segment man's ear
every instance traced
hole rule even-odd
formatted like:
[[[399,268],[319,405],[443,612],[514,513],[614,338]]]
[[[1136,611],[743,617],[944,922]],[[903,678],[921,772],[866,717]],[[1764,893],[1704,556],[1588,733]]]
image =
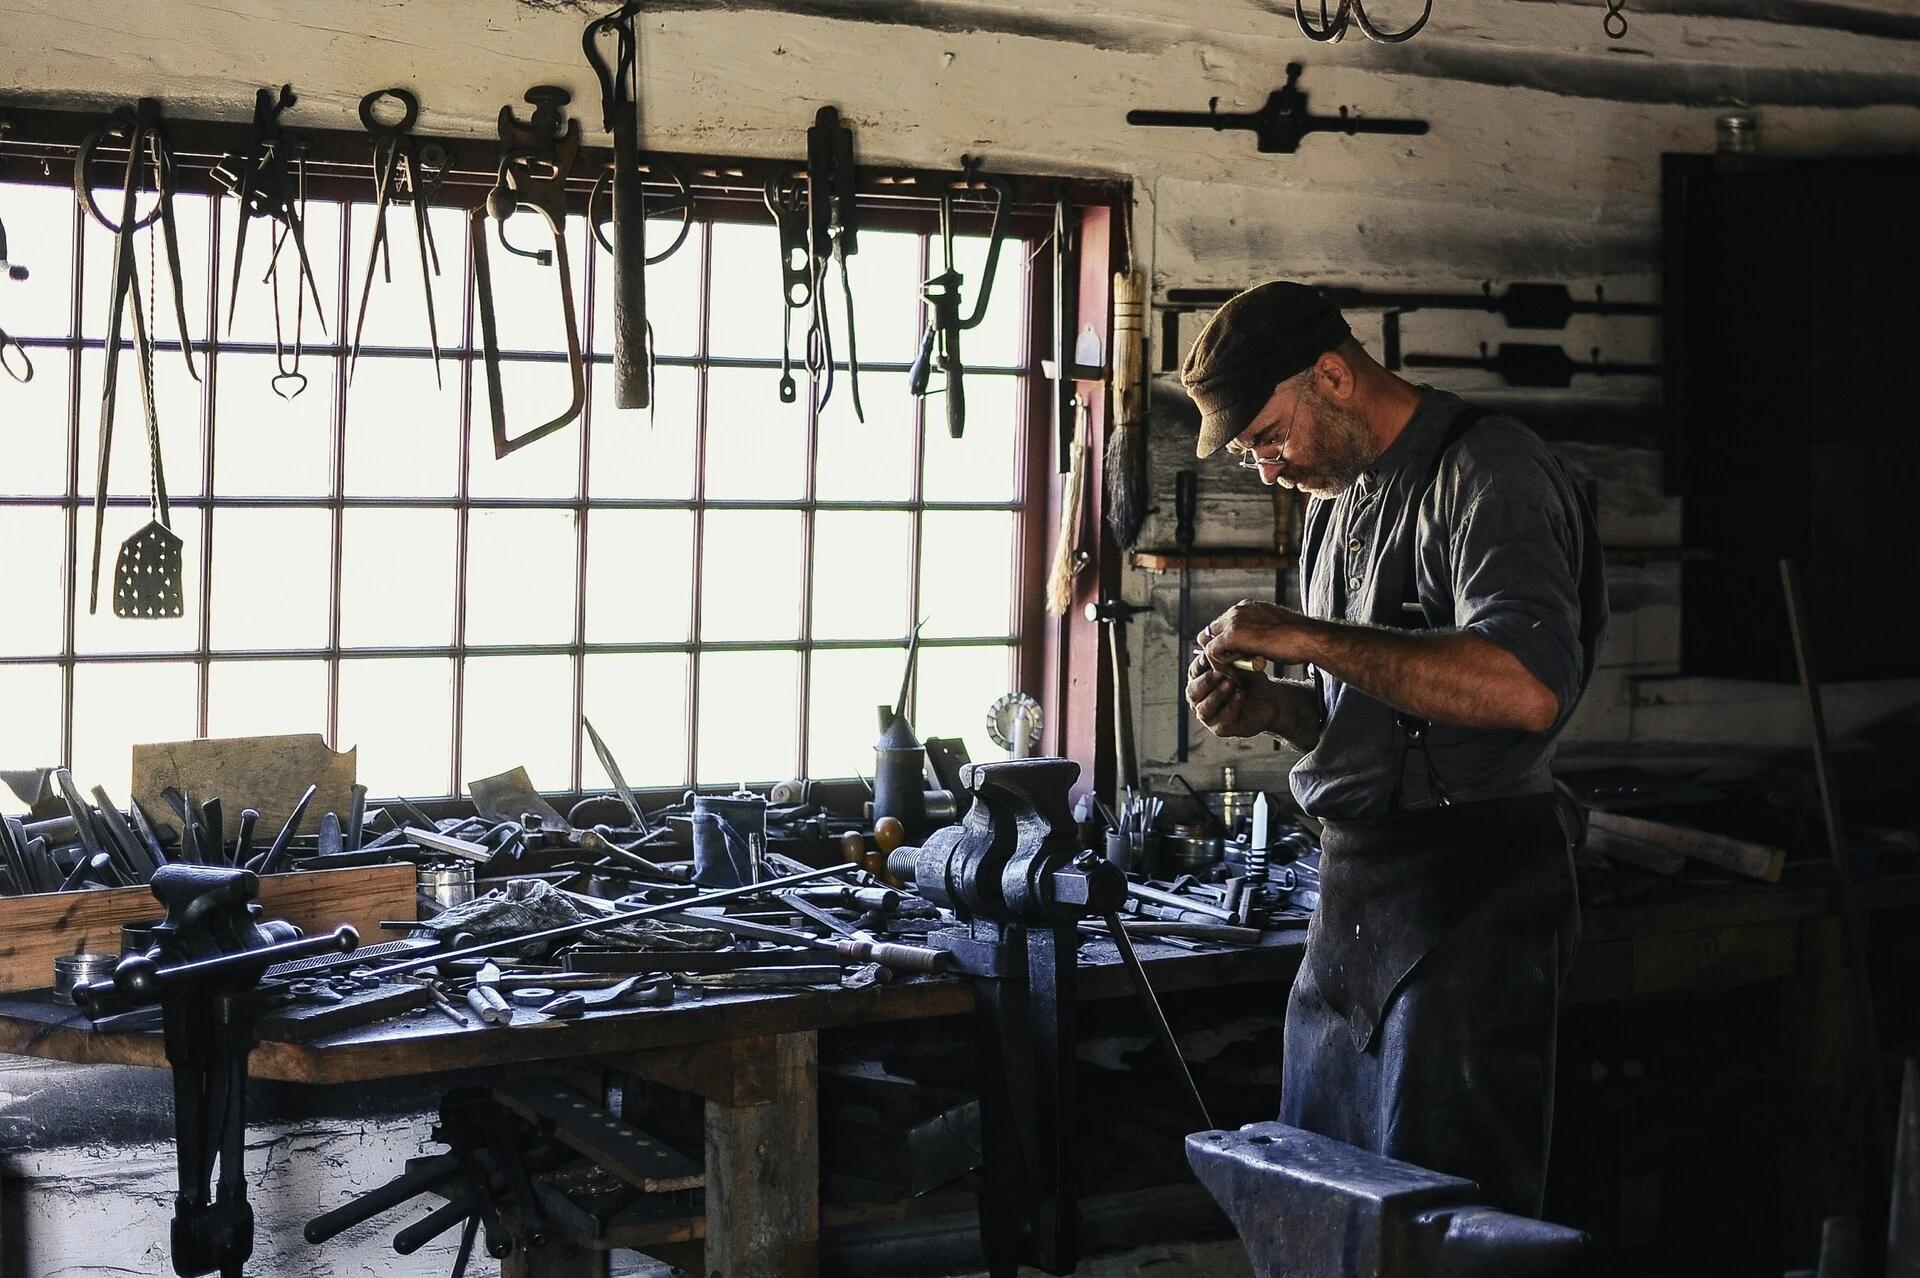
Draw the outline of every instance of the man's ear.
[[[1321,393],[1327,398],[1336,402],[1344,403],[1351,400],[1356,390],[1356,373],[1349,361],[1336,350],[1330,350],[1320,355],[1314,366],[1315,380]]]

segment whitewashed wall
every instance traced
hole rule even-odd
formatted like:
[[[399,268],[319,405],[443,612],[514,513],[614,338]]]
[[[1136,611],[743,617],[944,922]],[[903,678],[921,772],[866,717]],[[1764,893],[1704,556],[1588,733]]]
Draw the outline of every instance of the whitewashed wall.
[[[1629,38],[1607,42],[1598,4],[1568,0],[1436,0],[1432,26],[1405,46],[1310,45],[1275,0],[664,0],[648,8],[642,52],[645,145],[668,150],[796,157],[815,106],[838,104],[868,161],[950,166],[965,151],[1009,170],[1127,176],[1137,184],[1139,242],[1150,249],[1155,288],[1240,285],[1277,275],[1379,287],[1476,288],[1481,280],[1559,280],[1625,300],[1657,300],[1659,153],[1710,148],[1715,114],[1738,103],[1757,113],[1767,148],[1795,154],[1911,150],[1920,144],[1920,16],[1908,0],[1628,0]],[[118,5],[0,0],[0,103],[89,103],[157,94],[175,114],[246,119],[256,86],[290,80],[302,96],[292,122],[351,128],[363,92],[402,83],[420,93],[425,131],[489,136],[497,109],[540,81],[571,86],[584,116],[597,119],[597,96],[578,45],[583,20],[610,7],[551,0],[342,0],[304,7],[258,0],[168,0]],[[1614,572],[1617,619],[1604,670],[1571,733],[1570,748],[1600,755],[1680,755],[1707,747],[1739,752],[1798,740],[1791,690],[1672,679],[1677,657],[1677,570],[1667,566]],[[1490,394],[1537,417],[1577,466],[1600,480],[1602,530],[1621,544],[1677,543],[1677,503],[1660,495],[1652,423],[1659,387],[1647,379],[1581,379],[1570,392],[1522,399]],[[6,1226],[29,1225],[46,1243],[9,1253],[33,1275],[148,1272],[156,1261],[127,1212],[162,1213],[164,1165],[151,1167],[155,1194],[107,1214],[61,1190],[99,1173],[83,1152],[0,1152],[12,1175],[44,1178],[53,1188],[9,1195]],[[1316,110],[1430,118],[1425,138],[1314,136],[1297,156],[1258,156],[1250,134],[1129,129],[1128,106],[1256,108],[1298,59]],[[1134,637],[1142,755],[1152,772],[1173,753],[1175,582],[1128,574],[1127,594],[1156,608]],[[1202,542],[1259,542],[1258,503],[1219,499],[1243,478],[1217,463],[1202,464]],[[1507,331],[1488,317],[1414,315],[1404,325],[1407,350],[1470,353],[1479,341],[1559,339]],[[1578,321],[1564,337],[1576,355],[1597,344],[1614,360],[1657,359],[1657,329],[1645,320]],[[392,1268],[383,1246],[299,1257],[263,1240],[277,1272],[441,1272],[443,1257]],[[1913,684],[1834,690],[1830,715],[1841,732],[1920,698]],[[1195,781],[1236,760],[1250,777],[1278,780],[1284,754],[1211,742],[1196,730]],[[317,1204],[313,1185],[277,1171],[272,1161],[258,1182],[263,1220],[295,1221]],[[1195,586],[1197,616],[1274,589],[1270,574],[1211,575]],[[396,1161],[417,1131],[378,1139],[351,1178],[366,1185]],[[323,1124],[287,1147],[297,1161],[363,1140],[360,1133]],[[1186,464],[1191,437],[1154,439],[1156,476]],[[1374,0],[1378,19],[1398,25],[1415,0]],[[1478,394],[1491,379],[1455,375],[1434,382]],[[1171,544],[1171,529],[1155,519],[1142,544]]]

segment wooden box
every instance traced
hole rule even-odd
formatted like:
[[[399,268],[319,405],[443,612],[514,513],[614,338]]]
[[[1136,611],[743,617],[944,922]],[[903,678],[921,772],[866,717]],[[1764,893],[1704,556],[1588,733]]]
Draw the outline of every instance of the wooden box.
[[[51,987],[53,958],[61,954],[83,952],[119,954],[122,924],[158,918],[164,913],[146,885],[0,898],[0,993]],[[408,863],[373,867],[277,874],[262,878],[259,899],[264,918],[286,919],[310,934],[331,930],[344,922],[356,928],[366,945],[380,940],[380,921],[416,918],[416,869]]]

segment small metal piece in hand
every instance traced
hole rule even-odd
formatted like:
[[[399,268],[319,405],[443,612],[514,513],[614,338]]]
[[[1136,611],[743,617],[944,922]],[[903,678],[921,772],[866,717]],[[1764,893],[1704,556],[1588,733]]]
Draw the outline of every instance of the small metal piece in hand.
[[[1289,63],[1285,86],[1270,93],[1266,103],[1257,111],[1241,113],[1219,113],[1217,97],[1205,112],[1144,109],[1129,110],[1125,121],[1136,126],[1248,130],[1255,133],[1259,153],[1295,154],[1306,134],[1318,132],[1424,135],[1430,130],[1426,120],[1359,117],[1342,107],[1337,116],[1315,116],[1308,112],[1308,95],[1296,86],[1303,67],[1298,63]],[[1349,0],[1342,0],[1343,13]],[[1357,10],[1358,0],[1351,0]]]

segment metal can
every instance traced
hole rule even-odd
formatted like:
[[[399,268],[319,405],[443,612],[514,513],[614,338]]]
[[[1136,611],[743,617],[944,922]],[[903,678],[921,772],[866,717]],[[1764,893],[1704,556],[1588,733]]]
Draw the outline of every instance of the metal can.
[[[423,901],[443,910],[471,901],[475,895],[475,865],[465,862],[446,864],[424,864],[417,868],[417,891]]]
[[[53,961],[52,991],[56,1001],[70,1005],[75,1005],[73,990],[77,987],[111,980],[119,955],[76,953],[56,956]]]

